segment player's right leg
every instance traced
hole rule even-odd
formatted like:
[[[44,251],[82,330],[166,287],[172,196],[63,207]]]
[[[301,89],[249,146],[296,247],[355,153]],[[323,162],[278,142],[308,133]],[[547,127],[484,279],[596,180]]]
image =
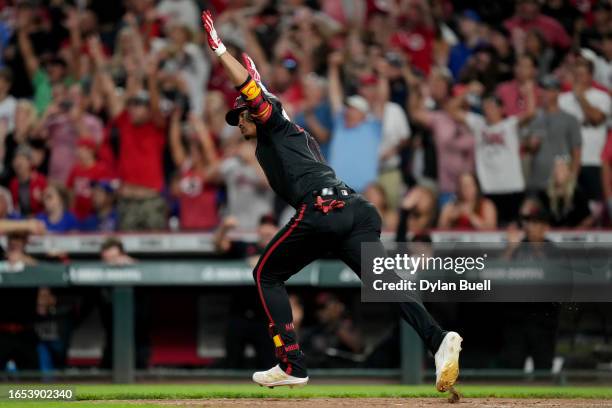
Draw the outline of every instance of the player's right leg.
[[[279,364],[266,371],[256,372],[253,376],[253,380],[260,385],[269,387],[280,386],[302,386],[308,382],[308,378],[304,355],[300,350],[293,324],[292,314],[288,295],[285,288],[285,281],[319,256],[319,251],[316,244],[309,239],[310,233],[308,226],[303,224],[308,215],[306,208],[302,207],[285,227],[281,229],[268,245],[259,260],[253,272],[254,278],[261,303],[268,319],[270,334],[273,340]]]
[[[444,331],[420,302],[413,298],[407,298],[406,302],[399,303],[400,312],[403,319],[413,327],[435,358],[436,368],[436,388],[440,391],[446,391],[455,384],[459,371],[459,355],[462,339],[457,333]],[[381,219],[376,209],[365,200],[358,198],[351,205],[351,210],[355,212],[352,232],[344,241],[341,248],[340,257],[351,269],[361,277],[361,243],[375,243],[374,248],[380,254],[374,254],[375,257],[386,257],[386,252],[380,240]]]

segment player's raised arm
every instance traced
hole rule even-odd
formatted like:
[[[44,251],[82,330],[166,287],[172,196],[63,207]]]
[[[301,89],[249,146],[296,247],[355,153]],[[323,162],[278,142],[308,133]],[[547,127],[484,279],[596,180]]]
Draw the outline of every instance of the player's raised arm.
[[[245,67],[229,53],[227,51],[225,46],[219,37],[214,26],[212,15],[210,11],[207,10],[202,13],[202,21],[207,35],[207,39],[210,49],[216,54],[224,68],[232,83],[237,87],[243,85],[249,77],[249,74]]]
[[[210,11],[207,10],[202,13],[202,19],[207,36],[208,43],[212,51],[218,56],[220,61],[231,81],[240,92],[244,102],[241,107],[237,106],[232,110],[235,114],[229,123],[235,126],[238,122],[237,115],[239,111],[236,109],[248,109],[252,119],[257,122],[264,123],[268,120],[272,112],[272,106],[269,101],[265,98],[265,90],[260,83],[260,78],[253,62],[247,55],[243,53],[243,57],[246,67],[244,66],[226,50],[226,48],[217,34]]]

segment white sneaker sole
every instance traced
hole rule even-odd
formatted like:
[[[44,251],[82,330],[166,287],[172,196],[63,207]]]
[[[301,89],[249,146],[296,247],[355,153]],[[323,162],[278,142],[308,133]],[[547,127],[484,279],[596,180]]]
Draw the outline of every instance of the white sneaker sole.
[[[263,387],[264,386],[269,388],[273,388],[279,386],[287,386],[290,388],[295,388],[304,387],[309,382],[309,377],[303,378],[299,378],[295,377],[292,379],[288,379],[267,383],[258,382],[257,380],[253,379],[254,382]]]
[[[436,383],[436,387],[439,392],[447,392],[455,383],[459,374],[459,354],[461,350],[461,343],[463,339],[457,334],[452,333],[450,334],[448,349],[449,353],[445,362],[441,370],[439,378]]]

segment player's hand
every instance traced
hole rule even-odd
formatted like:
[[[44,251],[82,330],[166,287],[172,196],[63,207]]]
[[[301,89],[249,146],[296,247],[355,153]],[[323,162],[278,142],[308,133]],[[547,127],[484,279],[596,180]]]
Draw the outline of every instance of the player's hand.
[[[256,81],[259,86],[267,96],[271,94],[261,80],[261,76],[254,62],[251,58],[247,53],[243,52],[242,57],[243,63],[246,68],[252,79]]]
[[[202,13],[202,20],[205,30],[207,34],[207,39],[209,46],[214,53],[219,56],[226,52],[226,48],[218,36],[218,35],[214,26],[212,15],[210,11],[207,10]]]
[[[252,79],[259,83],[261,82],[261,77],[258,71],[254,62],[251,58],[247,53],[243,52],[242,55],[243,64],[244,64]]]

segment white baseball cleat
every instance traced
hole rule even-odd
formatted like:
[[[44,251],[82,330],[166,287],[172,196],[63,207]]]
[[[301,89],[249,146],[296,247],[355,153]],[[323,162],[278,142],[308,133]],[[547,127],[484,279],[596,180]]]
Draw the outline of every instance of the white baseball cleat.
[[[459,334],[455,332],[448,332],[445,336],[438,350],[435,354],[436,376],[436,387],[438,391],[443,392],[448,391],[455,383],[459,374],[459,354],[461,350],[461,342],[463,340]]]
[[[277,365],[266,371],[255,372],[252,377],[253,381],[262,386],[266,386],[270,388],[277,386],[302,387],[306,385],[310,377],[301,378],[292,376],[282,370],[279,365]]]

